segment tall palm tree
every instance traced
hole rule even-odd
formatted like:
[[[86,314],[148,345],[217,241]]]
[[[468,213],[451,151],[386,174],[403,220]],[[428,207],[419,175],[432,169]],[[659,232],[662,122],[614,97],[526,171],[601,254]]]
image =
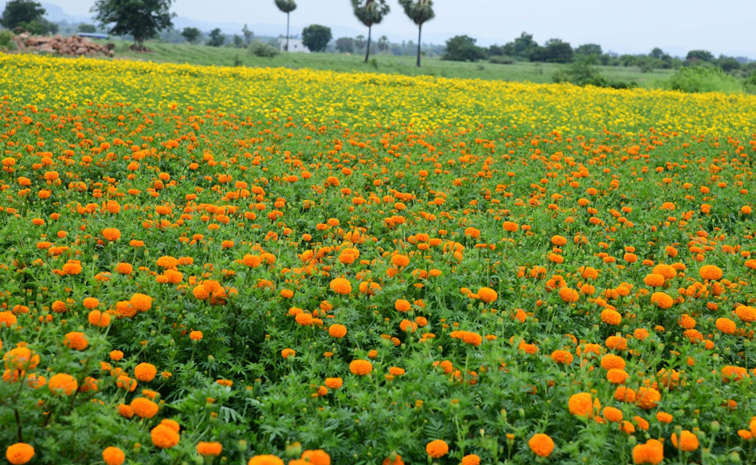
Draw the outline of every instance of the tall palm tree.
[[[386,0],[352,0],[352,4],[355,16],[366,26],[369,28],[367,43],[367,49],[364,63],[367,63],[369,58],[371,42],[371,35],[372,25],[379,24],[390,10],[389,6],[386,2]]]
[[[294,11],[297,6],[294,0],[275,0],[275,3],[279,10],[287,14],[287,22],[286,45],[286,52],[289,48],[289,20],[290,12]]]
[[[399,0],[399,2],[404,9],[405,13],[418,27],[419,31],[418,35],[417,66],[421,67],[421,39],[422,27],[424,23],[434,18],[435,14],[433,10],[433,0]]]

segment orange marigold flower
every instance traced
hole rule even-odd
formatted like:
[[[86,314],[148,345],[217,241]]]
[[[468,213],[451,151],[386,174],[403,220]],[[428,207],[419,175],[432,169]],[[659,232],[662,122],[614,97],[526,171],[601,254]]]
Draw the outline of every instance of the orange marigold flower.
[[[608,370],[613,368],[624,369],[626,365],[626,363],[622,357],[612,354],[607,354],[602,357],[601,362],[601,368]]]
[[[104,462],[108,465],[121,465],[125,460],[125,456],[124,452],[120,449],[112,446],[105,449],[102,454]]]
[[[529,441],[528,440],[528,445],[532,452],[538,456],[543,457],[548,457],[552,452],[554,448],[554,442],[548,435],[539,433],[531,437]]]
[[[613,407],[605,407],[602,412],[605,419],[611,422],[618,423],[623,420],[623,414],[621,410]]]
[[[665,412],[658,412],[656,415],[656,419],[661,422],[667,424],[671,423],[674,417],[670,414]]]
[[[657,306],[662,309],[667,309],[673,306],[674,300],[671,296],[663,292],[654,292],[651,297],[651,302]]]
[[[296,354],[297,353],[293,350],[288,348],[282,350],[281,354],[284,359],[295,356]]]
[[[656,465],[662,462],[664,458],[663,449],[663,444],[659,441],[654,439],[650,439],[644,444],[639,444],[634,447],[632,452],[633,460],[636,465],[646,464],[651,465]]]
[[[88,341],[84,333],[78,332],[70,332],[65,335],[64,340],[64,345],[69,348],[80,351],[85,350],[88,346]]]
[[[620,324],[622,320],[621,314],[615,310],[611,309],[604,309],[601,313],[600,317],[603,322],[609,325],[616,326]]]
[[[653,287],[660,287],[664,285],[665,281],[664,275],[653,273],[647,275],[644,279],[644,283],[648,286]]]
[[[699,273],[701,278],[705,280],[717,280],[721,279],[723,275],[723,271],[719,267],[712,265],[705,265],[700,268]]]
[[[261,455],[259,456],[254,456],[249,460],[247,465],[284,465],[283,460],[273,455]]]
[[[481,459],[478,455],[474,454],[470,454],[463,457],[460,465],[480,465],[481,461]]]
[[[483,287],[478,290],[477,294],[480,300],[486,303],[491,303],[496,301],[498,297],[497,291],[487,287]]]
[[[674,447],[679,449],[685,452],[691,452],[697,450],[699,446],[699,442],[697,436],[689,431],[685,430],[680,432],[679,441],[676,433],[672,433],[671,439]]]
[[[90,310],[95,309],[99,306],[99,300],[95,298],[89,297],[88,297],[84,299],[82,303],[85,308]]]
[[[180,436],[178,432],[174,430],[171,426],[162,423],[151,429],[151,439],[154,446],[163,449],[168,449],[177,445],[180,440]]]
[[[333,337],[338,339],[342,338],[347,334],[347,330],[346,326],[339,324],[334,324],[329,327],[329,335]]]
[[[144,294],[137,293],[132,296],[129,302],[137,311],[142,312],[146,312],[151,308],[152,304],[152,298]]]
[[[439,458],[447,454],[449,449],[448,444],[443,440],[437,440],[430,441],[426,446],[426,451],[430,458]]]
[[[640,387],[637,392],[636,403],[640,408],[648,410],[656,407],[661,399],[661,393],[655,389],[651,387]]]
[[[574,415],[579,416],[590,416],[592,410],[593,404],[593,400],[590,393],[586,393],[582,392],[571,396],[568,403],[569,412]]]
[[[149,363],[140,363],[135,367],[134,372],[135,377],[140,381],[149,382],[153,380],[157,373],[157,370],[155,366]]]
[[[303,452],[301,456],[301,460],[303,460],[307,463],[314,465],[331,465],[331,460],[329,455],[325,451],[318,449],[320,450],[307,450]]]
[[[347,295],[351,293],[352,289],[351,283],[347,279],[341,278],[336,278],[331,281],[330,285],[330,289],[336,293],[342,295]]]
[[[191,331],[189,336],[192,341],[198,341],[202,339],[203,337],[203,333],[200,331]]]
[[[749,323],[756,321],[756,308],[749,306],[740,305],[736,309],[736,314],[739,319],[744,322]]]
[[[555,362],[559,364],[564,364],[568,365],[572,363],[573,359],[573,355],[569,351],[561,350],[555,350],[551,355],[551,359]]]
[[[102,230],[102,236],[107,240],[113,242],[111,241],[116,241],[121,238],[121,233],[118,229],[114,228],[106,228]]]
[[[619,385],[624,384],[629,374],[622,369],[618,368],[612,368],[607,371],[607,380],[612,384]]]
[[[157,404],[149,399],[142,397],[138,397],[133,399],[130,405],[133,412],[139,417],[148,419],[154,417],[158,413],[159,407]]]
[[[111,321],[111,317],[108,313],[104,313],[98,310],[94,310],[89,313],[88,317],[88,321],[91,325],[104,328],[108,326]]]
[[[34,448],[30,445],[25,443],[20,442],[9,446],[6,450],[6,458],[10,464],[16,465],[20,465],[28,463],[32,459],[35,454]]]
[[[217,442],[199,442],[196,448],[198,454],[202,456],[219,456],[222,452],[223,448],[221,443]]]
[[[324,384],[330,389],[336,389],[341,388],[343,384],[343,380],[342,379],[337,377],[338,378],[326,378]]]
[[[359,376],[363,376],[368,374],[372,371],[373,367],[372,363],[367,360],[355,360],[350,363],[349,368],[351,373]]]
[[[411,309],[411,305],[409,301],[403,299],[400,299],[396,300],[395,305],[394,305],[396,310],[402,312],[407,312]]]
[[[60,373],[51,377],[48,382],[48,387],[54,395],[72,395],[78,390],[78,384],[76,380],[73,376],[64,373]]]

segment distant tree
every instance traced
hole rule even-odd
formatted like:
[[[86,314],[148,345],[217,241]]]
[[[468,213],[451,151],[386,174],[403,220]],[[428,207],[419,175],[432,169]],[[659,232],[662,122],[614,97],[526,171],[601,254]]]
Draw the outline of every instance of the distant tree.
[[[728,57],[721,54],[717,60],[716,59],[716,64],[726,72],[730,72],[735,70],[739,70],[741,67],[741,65],[736,58],[732,57]]]
[[[41,20],[46,12],[39,2],[31,0],[10,0],[7,3],[0,19],[0,24],[6,28],[12,30],[20,26]]]
[[[475,61],[486,58],[486,50],[481,47],[475,45],[476,39],[473,38],[466,35],[451,37],[446,42],[446,51],[442,58],[442,59],[452,61]]]
[[[289,43],[289,25],[290,13],[296,9],[298,4],[293,0],[275,0],[275,3],[279,10],[287,14],[287,24],[286,43],[285,50],[288,51]]]
[[[186,27],[182,30],[181,35],[182,37],[192,44],[196,43],[199,39],[201,35],[201,31],[197,28],[193,27]]]
[[[234,34],[232,41],[233,46],[237,48],[244,48],[245,44],[245,42],[243,38],[239,35],[238,34]]]
[[[244,41],[247,46],[249,45],[254,37],[254,33],[248,28],[247,24],[244,24],[242,31],[242,32],[244,36]]]
[[[96,27],[95,25],[82,23],[78,25],[77,30],[78,32],[83,33],[95,33],[96,31]]]
[[[435,17],[435,13],[433,9],[433,0],[399,0],[399,1],[409,19],[413,21],[418,27],[417,61],[416,64],[419,68],[421,65],[421,39],[422,27],[424,23],[431,20]]]
[[[332,37],[331,29],[325,26],[314,24],[303,29],[302,36],[302,42],[308,49],[314,52],[321,52],[325,50]]]
[[[495,44],[490,46],[488,50],[488,54],[491,56],[504,56],[506,55],[505,50],[505,46],[501,46]]]
[[[335,45],[336,49],[341,53],[354,53],[355,45],[355,40],[350,37],[342,37],[336,40]]]
[[[214,47],[218,47],[222,46],[225,42],[225,37],[222,32],[220,28],[215,28],[210,32],[208,36],[208,40],[206,41],[206,45]]]
[[[564,42],[559,39],[551,39],[545,43],[543,47],[539,46],[532,50],[530,57],[531,61],[542,62],[569,63],[573,61],[574,57],[574,53],[569,43]]]
[[[649,55],[653,58],[659,59],[663,59],[669,55],[665,54],[662,49],[658,47],[654,47],[656,48],[653,48]]]
[[[352,6],[355,15],[361,23],[368,27],[368,34],[366,50],[366,54],[364,62],[368,63],[370,51],[372,26],[375,24],[380,24],[384,17],[391,10],[385,0],[352,0]]]
[[[512,55],[523,58],[528,58],[533,50],[538,47],[538,43],[534,40],[532,35],[522,31],[521,35],[512,42],[512,53],[504,53],[507,55]]]
[[[389,40],[387,36],[383,35],[379,39],[377,43],[378,49],[382,52],[384,52],[388,50],[390,46]]]
[[[601,46],[597,44],[583,44],[575,49],[574,53],[578,55],[584,55],[588,56],[591,55],[595,55],[599,56],[603,54]]]
[[[363,35],[359,35],[355,37],[355,46],[357,50],[361,50],[366,44],[366,40],[364,36]]]
[[[102,26],[113,25],[108,29],[109,33],[119,35],[132,35],[135,42],[133,48],[138,51],[144,51],[144,41],[156,35],[159,31],[173,27],[172,19],[176,14],[169,12],[173,0],[96,0],[91,12],[95,13],[95,18]]]
[[[686,59],[691,62],[702,61],[706,62],[710,62],[714,61],[714,57],[712,53],[708,51],[704,50],[692,50],[687,53]]]

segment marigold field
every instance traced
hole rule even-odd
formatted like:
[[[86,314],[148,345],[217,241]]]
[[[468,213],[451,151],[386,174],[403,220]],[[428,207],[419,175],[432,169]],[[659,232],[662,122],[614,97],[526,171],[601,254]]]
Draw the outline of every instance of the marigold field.
[[[756,248],[755,205],[756,97],[594,88],[273,69],[224,68],[4,55],[0,57],[0,159],[0,350],[5,368],[0,386],[0,448],[9,464],[151,464],[218,463],[264,465],[534,464],[756,463],[756,351]]]

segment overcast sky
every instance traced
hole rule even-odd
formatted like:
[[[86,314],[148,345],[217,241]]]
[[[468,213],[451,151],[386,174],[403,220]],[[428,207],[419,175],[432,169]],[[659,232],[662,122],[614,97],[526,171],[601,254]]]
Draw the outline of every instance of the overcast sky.
[[[536,41],[542,43],[551,38],[561,38],[575,46],[585,43],[598,43],[606,50],[627,53],[646,53],[658,45],[674,55],[693,49],[707,49],[716,54],[745,54],[756,59],[756,28],[753,24],[756,13],[756,1],[745,0],[562,0],[435,0],[436,18],[424,26],[423,33],[439,42],[441,38],[464,33],[478,39],[479,44],[506,43],[524,31],[532,33]],[[179,16],[191,19],[218,22],[269,25],[281,24],[285,32],[285,15],[278,10],[272,0],[174,0],[173,9]],[[291,14],[292,34],[299,33],[302,27],[313,23],[359,30],[364,29],[351,13],[351,0],[297,0],[298,8]],[[389,0],[391,12],[380,25],[373,28],[376,37],[385,34],[395,40],[416,40],[417,29],[405,16],[397,0]],[[50,3],[59,5],[69,14],[88,14],[94,0],[45,0]]]

